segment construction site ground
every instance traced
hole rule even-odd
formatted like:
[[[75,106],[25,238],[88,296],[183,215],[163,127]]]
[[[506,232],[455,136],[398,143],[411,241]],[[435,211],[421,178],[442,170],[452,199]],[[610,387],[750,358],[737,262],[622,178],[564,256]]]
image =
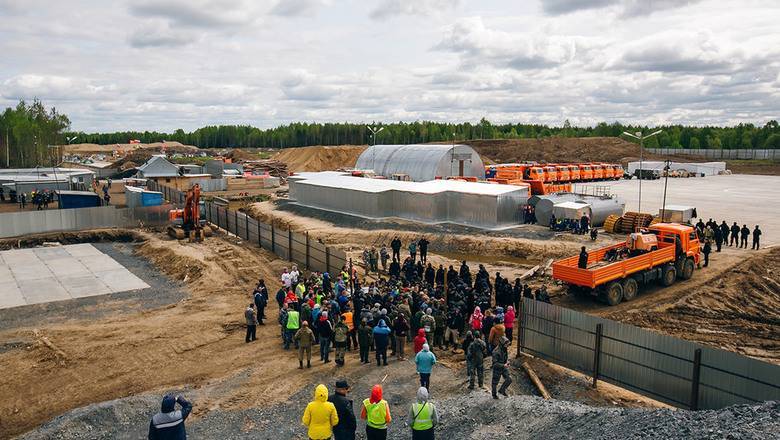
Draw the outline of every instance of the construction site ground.
[[[285,432],[301,433],[298,410],[316,382],[332,383],[336,376],[346,376],[367,389],[382,374],[389,374],[388,393],[406,396],[397,398],[399,417],[416,388],[413,366],[392,361],[387,372],[358,365],[353,352],[347,366],[339,373],[332,363],[299,372],[294,352],[283,352],[279,338],[275,305],[268,306],[269,325],[259,328],[259,342],[244,344],[243,310],[251,299],[250,291],[259,277],[266,279],[272,292],[278,288],[277,275],[287,263],[266,252],[219,234],[201,243],[187,243],[171,240],[157,232],[108,231],[92,233],[52,235],[25,240],[22,246],[51,242],[119,240],[116,244],[97,243],[119,258],[131,271],[151,285],[151,290],[139,291],[129,297],[106,297],[88,303],[67,301],[31,308],[9,309],[20,316],[5,322],[0,334],[0,367],[4,373],[0,406],[0,438],[20,434],[74,408],[120,399],[115,403],[94,405],[87,419],[79,419],[79,410],[53,423],[87,423],[90,431],[72,432],[63,438],[114,438],[135,438],[146,429],[146,419],[157,409],[159,397],[165,389],[182,389],[197,401],[192,421],[208,420],[209,414],[257,409],[266,410],[293,397]],[[587,380],[563,370],[539,368],[543,380],[556,384],[551,390],[552,394],[596,405],[658,406],[655,402],[607,385],[595,391],[586,386]],[[465,393],[462,356],[442,354],[442,367],[433,380],[441,392]],[[514,395],[533,391],[519,373]],[[30,438],[49,438],[45,427]],[[135,398],[155,402],[149,405],[134,405]],[[267,428],[257,424],[252,432],[268,433]],[[128,411],[105,419],[105,412]],[[2,244],[5,248],[21,244],[15,241]],[[267,423],[279,421],[269,416]]]
[[[239,437],[273,433],[266,438],[296,438],[302,434],[298,416],[315,383],[332,383],[337,376],[346,376],[355,382],[358,401],[372,384],[388,373],[386,384],[397,414],[401,417],[417,386],[413,367],[393,361],[387,371],[359,366],[354,358],[341,372],[329,364],[298,372],[294,352],[282,352],[273,304],[268,310],[269,324],[259,330],[259,342],[244,345],[243,311],[257,278],[266,278],[272,292],[278,287],[277,275],[289,262],[220,234],[202,243],[180,243],[155,232],[125,232],[122,240],[134,259],[148,261],[149,273],[129,269],[146,281],[158,277],[176,285],[179,292],[149,308],[138,306],[153,298],[110,299],[93,304],[59,304],[55,319],[47,319],[33,310],[0,331],[0,368],[7,373],[2,395],[15,397],[0,401],[0,437],[22,433],[74,408],[84,407],[32,433],[30,438],[45,438],[54,431],[71,432],[64,438],[84,438],[84,426],[90,426],[90,435],[103,432],[106,438],[135,438],[146,429],[146,420],[157,408],[159,396],[166,390],[182,390],[197,401],[191,424],[196,433],[201,425],[204,433],[233,428]],[[431,232],[431,263],[453,264],[464,258],[474,267],[483,260],[488,270],[513,278],[553,256],[568,255],[579,247],[581,238],[570,236],[548,237],[544,228],[536,226],[541,239],[483,235],[462,235]],[[740,351],[731,333],[685,333],[685,313],[701,302],[716,301],[730,291],[737,306],[743,290],[741,280],[724,280],[747,253],[733,250],[714,257],[712,267],[699,272],[691,282],[641,296],[631,305],[654,304],[636,323],[691,339],[704,334],[702,342]],[[366,245],[386,243],[396,234],[405,242],[420,237],[422,229],[411,230],[407,224],[385,229],[361,229],[335,226],[325,221],[277,209],[271,201],[251,205],[252,215],[308,231],[313,238],[348,249],[355,258]],[[595,405],[618,406],[659,406],[656,402],[605,384],[595,391],[588,387],[588,378],[538,360],[530,361],[554,397]],[[457,399],[465,389],[462,356],[442,354],[442,366],[433,377],[434,396],[438,399]],[[777,361],[777,322],[768,322],[748,333],[740,333],[740,346],[756,348],[763,359]],[[600,304],[589,302],[571,306],[620,320],[630,320],[626,305],[611,310]],[[518,395],[534,393],[521,370],[514,370],[517,384],[511,391]],[[776,276],[777,257],[769,258],[769,251],[760,251],[755,258],[765,258],[770,277]],[[662,311],[689,297],[676,322]],[[746,307],[744,322],[757,323],[767,313]],[[470,407],[481,399],[460,399],[464,414],[479,410]],[[767,280],[767,298],[777,301],[778,290]],[[65,233],[38,240],[73,242]],[[548,277],[534,278],[531,285],[551,284]],[[102,240],[100,235],[83,234],[82,241]],[[21,246],[36,244],[36,240],[28,239]],[[568,297],[560,296],[554,300],[562,304]],[[611,240],[605,236],[597,245]]]

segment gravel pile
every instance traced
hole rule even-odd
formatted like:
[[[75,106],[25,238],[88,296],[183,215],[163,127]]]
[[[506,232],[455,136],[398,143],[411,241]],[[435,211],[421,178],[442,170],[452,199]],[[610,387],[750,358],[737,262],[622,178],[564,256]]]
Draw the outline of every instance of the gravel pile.
[[[717,411],[702,411],[602,408],[564,401],[546,401],[540,398],[520,395],[494,401],[488,393],[479,391],[460,396],[436,401],[442,421],[437,433],[437,438],[483,440],[501,438],[526,439],[691,439],[780,439],[780,402],[735,406]],[[32,440],[55,439],[136,439],[145,437],[149,418],[159,405],[159,395],[148,395],[115,400],[80,408],[55,419],[21,438]],[[275,439],[303,439],[305,432],[300,423],[300,416],[310,393],[306,390],[291,397],[289,401],[268,407],[236,411],[212,410],[204,417],[188,421],[187,430],[192,438]],[[396,410],[388,438],[408,438],[409,432],[403,423],[404,413]],[[364,438],[364,424],[359,423],[358,438]],[[405,396],[396,398],[402,406],[407,405]]]
[[[437,403],[444,421],[437,435],[446,438],[494,439],[501,438],[526,439],[645,439],[759,439],[780,438],[780,402],[767,402],[757,405],[739,405],[716,411],[693,411],[664,409],[645,409],[599,408],[571,402],[554,400],[546,401],[538,397],[524,396],[513,396],[495,403],[489,395],[476,394],[466,398],[450,398]]]

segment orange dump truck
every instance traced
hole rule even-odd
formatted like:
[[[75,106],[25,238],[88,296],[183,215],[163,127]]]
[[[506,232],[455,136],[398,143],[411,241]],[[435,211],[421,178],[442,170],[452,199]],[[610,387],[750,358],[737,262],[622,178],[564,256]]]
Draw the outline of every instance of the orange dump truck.
[[[664,286],[670,286],[678,279],[686,280],[692,277],[695,268],[699,262],[699,243],[694,228],[676,223],[659,223],[650,226],[646,231],[629,235],[625,242],[590,251],[585,269],[579,266],[579,256],[573,256],[553,263],[553,278],[568,284],[571,293],[597,296],[610,305],[616,305],[623,301],[631,301],[639,292],[640,286],[657,280]]]

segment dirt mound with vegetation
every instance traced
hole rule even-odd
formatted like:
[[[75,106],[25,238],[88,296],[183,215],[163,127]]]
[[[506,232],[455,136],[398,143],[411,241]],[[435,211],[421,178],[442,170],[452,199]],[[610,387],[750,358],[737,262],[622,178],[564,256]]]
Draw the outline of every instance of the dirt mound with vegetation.
[[[780,274],[780,248],[774,248],[765,253],[746,259],[720,274],[713,279],[688,290],[686,294],[673,303],[637,311],[629,314],[616,313],[605,317],[623,321],[642,327],[651,328],[678,337],[721,348],[773,363],[780,364]]]
[[[367,148],[363,146],[341,145],[343,146],[317,146],[294,148],[285,148],[271,158],[287,163],[289,170],[293,172],[309,172],[333,170],[341,168],[350,168],[354,167],[360,154]]]
[[[561,138],[561,136],[537,139],[485,140],[474,140],[465,142],[476,150],[487,163],[509,163],[530,161],[543,162],[580,162],[585,161],[626,163],[633,160],[638,160],[639,150],[639,145],[614,137]],[[659,159],[661,157],[646,153],[643,157],[647,160]]]

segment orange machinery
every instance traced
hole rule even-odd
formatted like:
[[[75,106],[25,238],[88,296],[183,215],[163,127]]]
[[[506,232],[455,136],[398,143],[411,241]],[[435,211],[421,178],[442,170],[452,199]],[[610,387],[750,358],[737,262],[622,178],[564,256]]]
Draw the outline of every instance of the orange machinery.
[[[593,170],[591,165],[587,164],[579,164],[580,174],[580,179],[583,181],[590,181],[594,179],[594,175]]]
[[[590,165],[593,170],[593,180],[604,180],[604,166],[600,164],[594,163],[590,164]],[[612,174],[611,171],[610,174]]]
[[[695,268],[699,262],[700,243],[693,228],[689,226],[675,223],[656,223],[643,232],[630,234],[625,242],[593,250],[588,253],[587,268],[578,268],[579,256],[573,256],[553,263],[553,278],[569,285],[570,291],[598,296],[610,305],[616,305],[623,301],[629,301],[635,298],[639,291],[639,285],[658,280],[663,286],[670,286],[678,279],[686,280],[692,277]]]
[[[561,182],[568,182],[572,180],[570,171],[570,167],[567,165],[557,165],[556,167],[558,174],[558,181]]]
[[[169,212],[169,220],[172,224],[168,226],[168,234],[172,237],[178,239],[183,239],[188,236],[190,241],[203,240],[205,236],[210,236],[212,231],[201,218],[200,209],[200,188],[199,184],[195,184],[186,194],[184,208],[171,210]]]
[[[580,169],[578,165],[568,165],[569,170],[570,180],[574,182],[581,180],[580,171]]]

